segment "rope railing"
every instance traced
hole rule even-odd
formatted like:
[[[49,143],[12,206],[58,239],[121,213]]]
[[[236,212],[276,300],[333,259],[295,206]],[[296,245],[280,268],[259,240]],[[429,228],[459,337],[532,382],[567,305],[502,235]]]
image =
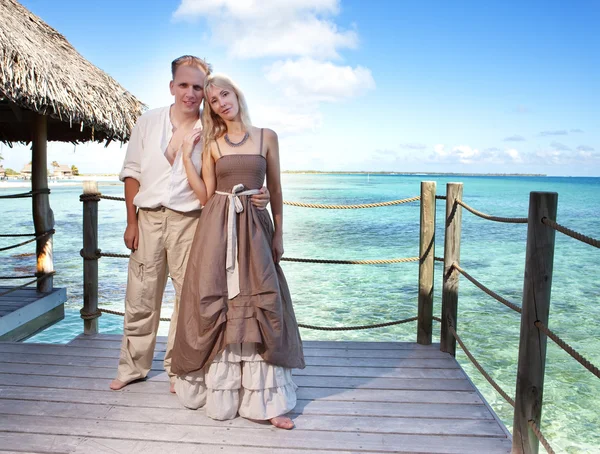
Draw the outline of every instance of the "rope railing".
[[[420,200],[420,196],[416,196],[410,198],[381,202],[362,204],[343,205],[323,204],[318,204],[290,201],[283,201],[284,205],[308,208],[329,209],[359,209],[380,207],[398,205],[418,201]],[[92,201],[102,199],[120,201],[125,201],[124,197],[109,196],[101,194],[84,194],[80,196],[80,201]]]
[[[27,234],[0,234],[0,238],[5,238],[20,237],[35,236],[35,233],[29,233]]]
[[[419,257],[396,258],[390,259],[358,260],[340,260],[318,259],[284,257],[283,257],[282,256],[281,261],[304,263],[331,264],[369,265],[389,264],[400,263],[419,262]],[[102,257],[119,258],[129,258],[131,254],[122,254],[103,252],[101,250],[97,250],[95,255],[89,257],[85,255],[82,248],[80,255],[85,259],[92,259],[90,260],[98,259]]]
[[[457,264],[453,263],[452,267],[455,269],[466,278],[476,286],[490,296],[516,312],[521,313],[522,311],[521,307],[507,300],[490,289],[478,281],[469,274]]]
[[[6,199],[27,198],[35,196],[33,195],[42,194],[50,194],[50,190],[46,188],[35,190],[34,190],[23,193],[4,195],[0,195],[0,199]]]
[[[394,321],[368,325],[364,325],[340,327],[334,327],[320,326],[298,323],[298,326],[302,328],[325,331],[340,331],[361,330],[391,326],[407,323],[418,320],[418,317],[410,317],[410,318]],[[99,308],[98,313],[105,313],[124,317],[125,313],[103,308]],[[81,311],[81,317],[85,319],[96,318],[100,316],[95,313],[88,314]],[[172,318],[162,317],[161,316],[160,321],[170,322]]]
[[[570,237],[600,249],[600,240],[598,240],[575,231],[561,225],[543,216],[542,223]]]
[[[540,442],[544,447],[546,450],[548,454],[555,454],[554,450],[552,448],[536,424],[534,420],[528,420],[528,424]]]
[[[0,252],[1,252],[12,249],[31,243],[40,239],[48,235],[56,233],[54,229],[51,229],[39,235],[32,239],[16,244],[1,248],[0,247]]]
[[[342,205],[338,205],[318,204],[298,202],[288,201],[283,202],[284,205],[308,208],[327,209],[357,209],[370,208],[390,206],[413,202],[420,200],[420,196],[417,196],[409,198],[390,201],[362,204]]]
[[[55,271],[53,271],[49,273],[45,273],[30,281],[17,287],[12,288],[2,293],[0,293],[0,297],[2,297],[16,291],[24,288],[30,285],[46,278],[55,274]]]
[[[478,370],[502,397],[513,407],[515,407],[515,402],[495,381],[483,368],[475,358],[464,344],[461,339],[456,332],[453,326],[449,326],[449,330],[467,356]]]
[[[600,379],[600,369],[593,364],[584,357],[572,347],[542,323],[541,321],[537,320],[534,324],[539,330],[543,332],[559,346],[584,367],[594,375]]]
[[[35,275],[21,275],[19,276],[0,276],[0,280],[9,280],[24,279],[38,277]]]
[[[493,221],[497,222],[510,223],[526,224],[529,220],[526,218],[520,218],[502,217],[494,216],[480,212],[480,211],[476,210],[460,200],[456,200],[456,203],[460,205],[464,208],[473,214],[484,219]]]

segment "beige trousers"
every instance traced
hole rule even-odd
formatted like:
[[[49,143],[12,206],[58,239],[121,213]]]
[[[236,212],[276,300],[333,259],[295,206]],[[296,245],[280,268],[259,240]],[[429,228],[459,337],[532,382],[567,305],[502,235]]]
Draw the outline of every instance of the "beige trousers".
[[[175,381],[170,369],[172,350],[177,322],[180,295],[192,241],[195,233],[200,211],[185,213],[178,212],[165,208],[156,209],[139,209],[138,214],[139,240],[138,249],[130,255],[125,305],[124,332],[118,368],[117,379],[125,383],[146,377],[151,368],[159,323],[163,295],[169,273],[176,292],[176,299],[170,324],[164,366],[171,380]]]
[[[218,420],[232,419],[238,414],[245,418],[256,420],[266,420],[289,413],[296,405],[296,386],[292,379],[291,370],[265,362],[256,351],[255,343],[228,345],[224,351],[219,354],[206,370],[196,371],[184,376],[177,376],[175,383],[175,390],[182,405],[195,410],[205,405],[207,417]]]

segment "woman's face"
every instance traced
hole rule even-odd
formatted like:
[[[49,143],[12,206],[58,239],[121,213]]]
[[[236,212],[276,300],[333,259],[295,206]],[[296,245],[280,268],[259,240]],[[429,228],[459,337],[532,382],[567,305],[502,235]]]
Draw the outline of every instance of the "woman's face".
[[[233,121],[239,115],[239,103],[236,95],[231,89],[214,85],[208,89],[207,98],[209,104],[213,111],[224,120],[229,121]]]

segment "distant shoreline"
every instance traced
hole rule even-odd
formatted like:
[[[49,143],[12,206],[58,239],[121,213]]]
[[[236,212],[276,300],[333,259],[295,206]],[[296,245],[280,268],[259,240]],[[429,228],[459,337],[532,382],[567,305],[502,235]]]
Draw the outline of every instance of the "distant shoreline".
[[[377,175],[425,175],[456,176],[507,176],[530,177],[547,177],[547,174],[517,173],[479,173],[457,172],[402,172],[380,171],[327,171],[305,170],[291,171],[293,170],[286,170],[281,173],[288,174],[354,174]]]

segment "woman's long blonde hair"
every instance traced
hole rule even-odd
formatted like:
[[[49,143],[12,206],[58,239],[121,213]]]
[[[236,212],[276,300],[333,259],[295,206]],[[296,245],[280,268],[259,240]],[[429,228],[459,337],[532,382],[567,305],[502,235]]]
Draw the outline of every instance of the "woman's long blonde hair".
[[[204,148],[208,150],[211,142],[223,136],[227,131],[227,127],[225,122],[211,107],[208,97],[209,88],[216,87],[232,91],[236,95],[239,106],[239,112],[242,124],[245,130],[249,132],[251,125],[247,104],[244,95],[236,84],[227,76],[223,74],[212,74],[206,77],[204,88],[205,100],[203,114],[202,113]]]

